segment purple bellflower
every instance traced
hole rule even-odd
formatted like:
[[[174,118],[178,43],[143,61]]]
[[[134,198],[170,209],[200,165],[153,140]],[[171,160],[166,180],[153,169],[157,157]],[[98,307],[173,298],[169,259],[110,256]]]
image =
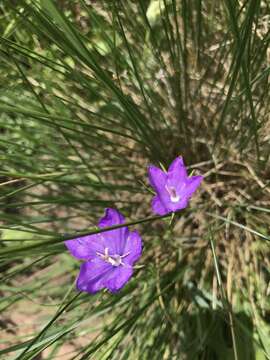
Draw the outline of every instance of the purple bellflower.
[[[171,164],[169,167],[168,172],[163,171],[159,168],[152,165],[149,166],[148,171],[149,180],[151,185],[157,194],[152,201],[152,206],[153,212],[159,215],[164,215],[187,207],[189,199],[199,186],[203,178],[202,176],[192,176],[188,177],[185,165],[182,157],[177,157]]]
[[[81,266],[77,281],[77,290],[84,291],[93,294],[104,288],[108,289],[111,293],[116,293],[125,285],[132,275],[134,263],[140,258],[142,251],[142,240],[137,230],[130,232],[127,226],[121,228],[107,231],[99,234],[89,235],[65,241],[65,245],[73,256],[78,259],[86,261]],[[104,217],[100,218],[99,225],[100,228],[108,227],[120,224],[124,224],[125,218],[120,212],[115,209],[107,208]]]

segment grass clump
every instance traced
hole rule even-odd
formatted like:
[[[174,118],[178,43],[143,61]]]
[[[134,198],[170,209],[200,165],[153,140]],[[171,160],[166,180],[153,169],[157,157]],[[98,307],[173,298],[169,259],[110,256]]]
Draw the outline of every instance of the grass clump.
[[[223,2],[172,0],[125,2],[118,0],[108,2],[33,0],[9,1],[0,5],[0,29],[1,83],[0,98],[1,166],[0,175],[2,300],[3,326],[0,355],[7,359],[55,359],[61,355],[67,359],[269,359],[269,173],[269,73],[270,65],[269,40],[269,6],[267,1],[251,0],[247,2],[227,0]],[[150,163],[167,167],[176,156],[181,154],[192,172],[204,175],[203,185],[187,209],[175,216],[172,223],[167,219],[143,222],[138,226],[144,241],[143,257],[132,281],[118,294],[113,296],[105,292],[93,296],[75,291],[74,282],[79,266],[67,253],[62,239],[93,230],[105,207],[118,207],[131,222],[151,217],[151,196],[146,176],[146,168]]]

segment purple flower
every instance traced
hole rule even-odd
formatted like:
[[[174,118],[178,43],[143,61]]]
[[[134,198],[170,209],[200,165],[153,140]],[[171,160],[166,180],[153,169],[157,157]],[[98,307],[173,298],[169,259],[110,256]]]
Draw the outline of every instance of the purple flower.
[[[113,293],[119,291],[131,277],[133,272],[133,264],[140,258],[142,251],[142,239],[137,231],[130,232],[127,226],[122,228],[111,230],[98,234],[83,236],[83,237],[65,241],[66,246],[75,258],[86,261],[81,266],[79,275],[77,279],[77,286],[78,290],[87,292],[93,294],[102,289],[106,288]],[[115,209],[107,208],[104,217],[99,220],[99,228],[109,227],[114,225],[123,224],[125,220],[122,214]]]
[[[194,176],[188,177],[187,172],[182,157],[178,157],[171,163],[167,173],[152,165],[149,166],[148,171],[149,180],[152,187],[153,187],[157,194],[152,201],[152,206],[153,212],[160,215],[164,215],[185,208],[188,204],[189,199],[199,186],[203,178],[202,176]]]

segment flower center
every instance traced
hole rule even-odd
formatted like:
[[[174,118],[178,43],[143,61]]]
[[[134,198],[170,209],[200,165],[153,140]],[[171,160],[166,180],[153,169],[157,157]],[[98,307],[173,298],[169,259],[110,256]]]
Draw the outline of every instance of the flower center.
[[[165,187],[168,192],[170,196],[170,200],[173,202],[178,202],[180,200],[180,196],[177,194],[176,189],[172,186],[168,186],[166,185]]]
[[[117,267],[121,265],[123,265],[122,259],[130,254],[129,253],[129,252],[123,255],[116,254],[112,255],[109,255],[109,248],[105,248],[104,253],[104,254],[97,252],[96,253],[101,259],[110,264],[113,266]]]

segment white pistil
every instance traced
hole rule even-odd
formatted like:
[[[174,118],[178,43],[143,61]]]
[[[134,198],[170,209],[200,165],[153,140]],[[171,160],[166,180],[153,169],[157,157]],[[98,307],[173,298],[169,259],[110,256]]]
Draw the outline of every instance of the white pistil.
[[[176,201],[177,203],[180,199],[180,197],[181,196],[177,195],[176,189],[173,187],[172,186],[168,186],[166,185],[165,187],[168,192],[170,196],[170,200],[175,203]]]
[[[110,264],[117,267],[117,266],[124,265],[124,264],[122,261],[122,259],[129,255],[131,253],[129,252],[123,255],[113,254],[115,255],[109,255],[109,249],[105,247],[104,254],[97,252],[96,253],[101,259]]]

